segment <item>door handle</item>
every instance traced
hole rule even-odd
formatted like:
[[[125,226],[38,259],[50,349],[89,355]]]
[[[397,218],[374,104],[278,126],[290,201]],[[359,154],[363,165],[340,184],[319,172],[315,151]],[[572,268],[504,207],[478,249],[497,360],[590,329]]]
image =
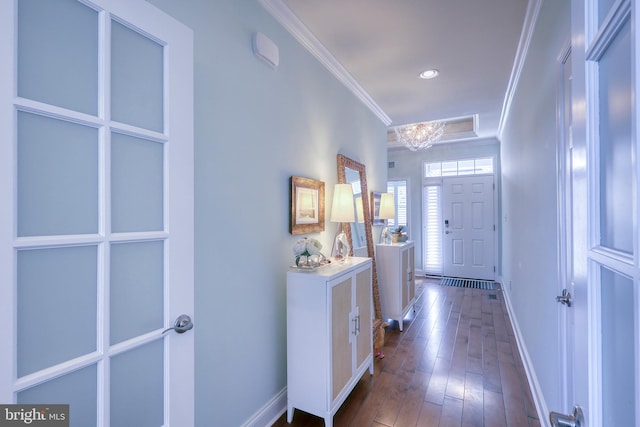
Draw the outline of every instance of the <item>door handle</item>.
[[[555,412],[550,412],[549,417],[550,422],[552,427],[585,427],[584,415],[582,410],[580,406],[575,406],[572,415],[562,414]]]
[[[448,230],[444,232],[446,233],[444,234],[449,234],[453,232]]]
[[[571,307],[572,303],[571,302],[571,294],[565,289],[563,289],[562,295],[558,296],[556,296],[556,301],[568,307]]]
[[[185,314],[181,314],[176,320],[173,327],[168,328],[163,331],[163,334],[171,330],[173,330],[177,333],[181,334],[187,331],[192,329],[194,325],[193,324],[191,318]]]

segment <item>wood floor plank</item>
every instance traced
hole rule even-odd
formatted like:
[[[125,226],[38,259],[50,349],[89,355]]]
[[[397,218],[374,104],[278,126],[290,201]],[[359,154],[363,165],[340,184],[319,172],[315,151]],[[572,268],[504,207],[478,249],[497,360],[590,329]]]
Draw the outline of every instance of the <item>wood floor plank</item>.
[[[450,361],[444,358],[437,357],[434,367],[425,398],[426,401],[442,405],[444,398],[448,381],[450,365]]]
[[[484,427],[502,427],[506,426],[506,419],[504,403],[502,394],[489,390],[485,388],[483,393],[484,423]]]
[[[450,397],[445,397],[440,420],[438,427],[458,427],[461,425],[462,419],[463,401],[459,399],[455,399]]]
[[[418,420],[417,427],[432,427],[439,426],[442,410],[442,406],[429,402],[425,402],[422,407],[420,415]]]
[[[484,336],[483,347],[483,368],[484,388],[501,393],[502,389],[499,365],[498,360],[498,353],[495,335],[493,332],[489,332]]]
[[[465,385],[463,402],[462,427],[483,427],[484,423],[484,396],[483,379],[481,375],[468,372],[465,379]]]
[[[429,372],[416,371],[403,402],[401,403],[398,416],[393,426],[398,427],[414,426],[418,424],[424,403],[424,399],[431,375]]]

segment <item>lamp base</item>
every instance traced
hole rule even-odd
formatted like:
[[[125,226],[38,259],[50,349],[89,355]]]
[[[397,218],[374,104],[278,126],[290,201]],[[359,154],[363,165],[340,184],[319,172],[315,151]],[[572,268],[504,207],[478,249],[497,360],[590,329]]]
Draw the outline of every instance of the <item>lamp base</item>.
[[[386,244],[390,244],[392,243],[392,239],[391,230],[389,226],[385,226],[382,231],[381,234],[380,239],[380,243]]]
[[[332,255],[336,260],[340,262],[344,262],[348,258],[351,248],[348,242],[347,235],[343,232],[341,232],[336,235],[333,246]]]

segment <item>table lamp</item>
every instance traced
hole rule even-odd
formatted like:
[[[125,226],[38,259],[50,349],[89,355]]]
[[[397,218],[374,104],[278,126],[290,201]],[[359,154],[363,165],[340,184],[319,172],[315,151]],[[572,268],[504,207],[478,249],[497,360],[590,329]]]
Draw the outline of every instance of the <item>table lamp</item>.
[[[388,244],[392,243],[391,231],[387,221],[389,219],[395,219],[395,212],[394,193],[383,193],[381,195],[379,213],[378,218],[384,220],[385,220],[385,225],[381,233],[380,243]]]
[[[334,190],[332,208],[330,222],[338,222],[338,231],[334,241],[332,256],[339,261],[344,261],[349,255],[351,248],[343,228],[345,223],[350,223],[355,221],[353,189],[351,184],[336,184]]]

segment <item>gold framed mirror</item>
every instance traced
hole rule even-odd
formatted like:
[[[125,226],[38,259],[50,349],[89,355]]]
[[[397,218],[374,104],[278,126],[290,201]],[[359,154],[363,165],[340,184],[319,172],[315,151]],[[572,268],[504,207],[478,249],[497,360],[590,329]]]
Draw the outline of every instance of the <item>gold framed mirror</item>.
[[[341,154],[337,154],[338,176],[338,183],[343,184],[348,183],[354,185],[354,202],[359,215],[360,209],[362,210],[363,222],[361,223],[357,222],[348,227],[344,227],[344,231],[351,246],[351,255],[353,255],[353,247],[358,248],[362,238],[358,234],[362,228],[364,231],[364,240],[366,243],[366,255],[372,259],[372,288],[374,311],[374,318],[379,321],[374,321],[374,330],[382,323],[381,318],[382,317],[375,259],[375,247],[373,243],[372,232],[372,213],[368,202],[369,198],[365,168],[365,165],[347,157]],[[362,208],[357,203],[358,196],[362,198]],[[360,187],[358,194],[357,183],[359,180]],[[355,242],[353,235],[357,236]]]

